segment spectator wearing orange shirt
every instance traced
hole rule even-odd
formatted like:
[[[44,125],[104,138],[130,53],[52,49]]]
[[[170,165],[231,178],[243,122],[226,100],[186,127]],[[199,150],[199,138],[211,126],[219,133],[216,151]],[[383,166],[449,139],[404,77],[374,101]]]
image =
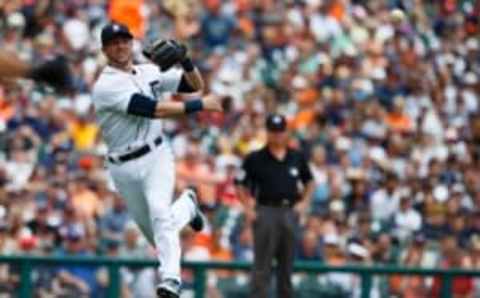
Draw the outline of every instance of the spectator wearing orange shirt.
[[[394,100],[393,108],[391,112],[386,115],[385,122],[388,127],[394,132],[405,133],[411,132],[415,129],[413,120],[404,111],[404,101],[402,97],[396,97]]]
[[[2,89],[0,85],[0,123],[4,123],[4,124],[11,119],[14,115],[16,111],[15,106],[5,98],[3,87]]]
[[[232,252],[223,245],[222,244],[222,233],[220,229],[215,229],[212,233],[212,237],[209,248],[210,254],[212,260],[221,261],[231,261],[232,259]]]
[[[136,38],[141,38],[145,35],[146,20],[146,15],[143,11],[145,7],[144,6],[144,0],[110,0],[109,13],[110,19],[126,25],[132,33]]]
[[[216,200],[216,186],[221,180],[213,171],[212,166],[201,159],[202,157],[198,144],[189,144],[184,159],[179,161],[176,166],[177,178],[177,189],[182,189],[190,185],[196,186],[197,188],[200,201],[207,203],[214,203]]]
[[[102,209],[101,202],[99,198],[96,193],[89,188],[87,178],[80,178],[77,182],[73,187],[72,202],[73,206],[80,214],[80,215],[90,219],[102,213]]]
[[[303,131],[309,128],[313,122],[315,117],[315,103],[319,97],[318,91],[313,87],[311,82],[304,78],[299,76],[298,76],[293,79],[293,84],[296,88],[294,94],[298,107],[298,111],[294,118],[291,122],[291,126],[298,131]]]

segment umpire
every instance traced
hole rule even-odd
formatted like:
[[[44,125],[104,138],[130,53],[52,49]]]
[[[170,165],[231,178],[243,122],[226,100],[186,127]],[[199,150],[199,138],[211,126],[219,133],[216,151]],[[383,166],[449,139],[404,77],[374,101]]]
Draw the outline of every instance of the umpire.
[[[251,284],[251,298],[265,298],[269,297],[268,293],[273,259],[277,261],[277,289],[278,297],[285,298],[293,298],[293,291],[291,281],[295,244],[294,231],[298,215],[306,210],[313,188],[312,175],[305,159],[301,153],[288,147],[289,134],[287,128],[285,117],[277,114],[269,115],[266,121],[267,135],[267,143],[265,147],[246,156],[241,170],[237,178],[239,195],[246,207],[246,218],[253,221],[254,241],[254,265]]]

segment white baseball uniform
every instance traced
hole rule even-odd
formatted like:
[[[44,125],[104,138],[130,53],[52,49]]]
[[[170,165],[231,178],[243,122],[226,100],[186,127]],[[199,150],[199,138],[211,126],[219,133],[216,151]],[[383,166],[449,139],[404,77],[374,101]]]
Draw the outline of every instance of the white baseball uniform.
[[[107,161],[108,167],[117,190],[126,201],[128,210],[150,243],[156,247],[160,264],[159,271],[161,279],[171,278],[180,281],[180,248],[179,233],[182,228],[190,222],[195,215],[195,205],[189,197],[184,193],[172,204],[175,177],[174,158],[169,142],[162,135],[162,120],[148,118],[127,114],[127,108],[131,97],[135,92],[157,100],[165,100],[166,95],[177,91],[182,75],[182,70],[172,70],[161,73],[157,66],[150,64],[134,65],[134,71],[130,73],[108,66],[101,73],[93,88],[93,101],[98,122],[109,151],[108,156],[114,161]],[[142,156],[125,162],[118,161],[118,157],[133,151],[147,144],[152,151]],[[159,137],[163,137],[161,144],[157,145],[153,141]]]

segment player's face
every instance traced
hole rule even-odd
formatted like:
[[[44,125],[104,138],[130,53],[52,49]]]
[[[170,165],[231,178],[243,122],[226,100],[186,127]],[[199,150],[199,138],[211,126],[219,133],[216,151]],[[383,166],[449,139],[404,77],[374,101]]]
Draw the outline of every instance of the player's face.
[[[119,65],[124,65],[130,63],[132,59],[133,54],[132,45],[132,39],[125,37],[120,36],[112,40],[106,45],[102,48],[109,61]]]

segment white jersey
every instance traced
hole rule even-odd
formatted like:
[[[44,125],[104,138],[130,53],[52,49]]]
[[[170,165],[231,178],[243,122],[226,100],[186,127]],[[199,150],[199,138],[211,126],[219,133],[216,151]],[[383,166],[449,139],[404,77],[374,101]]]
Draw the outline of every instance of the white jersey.
[[[162,135],[162,120],[158,119],[153,119],[127,114],[127,109],[130,99],[134,93],[138,93],[156,100],[165,100],[167,93],[176,93],[181,80],[182,71],[178,69],[172,69],[166,72],[160,72],[159,68],[152,64],[143,64],[139,65],[134,65],[134,71],[130,73],[114,68],[110,66],[106,66],[100,75],[93,88],[93,103],[95,108],[97,120],[100,126],[103,137],[108,147],[110,153],[114,152],[119,153],[133,147],[133,148],[144,144]]]

